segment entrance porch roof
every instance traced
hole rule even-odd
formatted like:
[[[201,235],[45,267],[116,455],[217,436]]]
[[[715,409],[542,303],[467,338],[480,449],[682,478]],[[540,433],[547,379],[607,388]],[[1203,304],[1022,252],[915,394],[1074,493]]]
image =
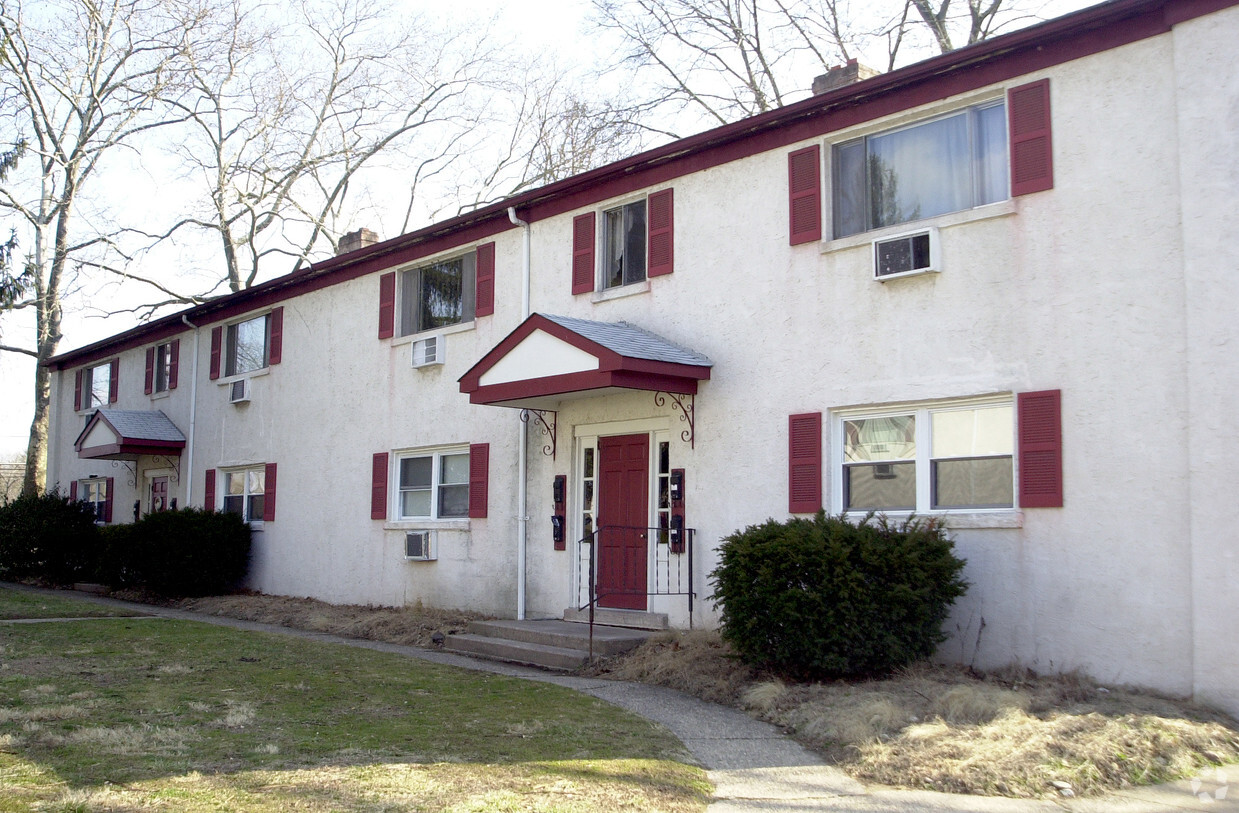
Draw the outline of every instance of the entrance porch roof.
[[[612,392],[637,390],[695,395],[699,381],[710,379],[712,363],[706,356],[679,346],[655,334],[626,322],[611,323],[535,313],[509,334],[459,379],[461,392],[469,395],[471,403],[533,409],[553,410],[563,400],[603,395]]]
[[[133,410],[97,409],[75,441],[75,445],[79,458],[95,459],[134,460],[140,455],[179,456],[186,444],[184,435],[161,410]]]

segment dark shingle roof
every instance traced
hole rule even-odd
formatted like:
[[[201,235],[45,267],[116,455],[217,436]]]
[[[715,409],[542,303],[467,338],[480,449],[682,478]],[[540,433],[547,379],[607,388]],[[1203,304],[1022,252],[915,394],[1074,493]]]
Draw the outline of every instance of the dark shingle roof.
[[[99,409],[102,418],[106,420],[121,437],[133,440],[172,441],[185,441],[185,436],[161,410],[133,410]]]
[[[545,318],[589,340],[625,357],[696,366],[713,367],[712,361],[704,355],[686,349],[648,331],[625,322],[610,323],[546,314],[540,314]]]

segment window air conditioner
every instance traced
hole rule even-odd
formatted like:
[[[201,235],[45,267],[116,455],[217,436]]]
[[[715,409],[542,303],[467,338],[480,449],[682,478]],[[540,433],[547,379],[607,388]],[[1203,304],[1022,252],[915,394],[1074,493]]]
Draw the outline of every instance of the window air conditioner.
[[[236,404],[241,403],[248,402],[250,398],[248,379],[239,379],[231,383],[230,388],[230,403]]]
[[[884,238],[873,241],[873,272],[875,280],[882,281],[896,278],[940,271],[938,230],[933,228]]]
[[[443,337],[435,336],[413,342],[412,347],[412,366],[416,368],[434,365],[440,365],[444,363],[444,348]]]
[[[435,535],[431,530],[407,531],[405,541],[405,558],[409,560],[428,561],[437,559],[437,552],[435,548]]]

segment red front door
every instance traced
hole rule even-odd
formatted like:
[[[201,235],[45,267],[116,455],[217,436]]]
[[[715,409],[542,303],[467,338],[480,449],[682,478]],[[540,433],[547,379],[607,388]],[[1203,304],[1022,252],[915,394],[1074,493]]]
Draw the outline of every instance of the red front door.
[[[645,434],[599,438],[599,524],[601,532],[598,542],[597,587],[599,606],[643,610],[647,609],[648,507],[648,484],[649,436]]]
[[[156,477],[151,480],[150,507],[150,513],[156,513],[167,509],[168,477]]]

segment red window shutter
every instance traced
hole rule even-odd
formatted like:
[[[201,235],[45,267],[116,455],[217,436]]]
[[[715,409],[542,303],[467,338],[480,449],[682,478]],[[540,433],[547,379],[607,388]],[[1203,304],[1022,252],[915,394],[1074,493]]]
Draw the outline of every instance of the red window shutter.
[[[1008,104],[1012,195],[1017,196],[1052,189],[1053,183],[1049,79],[1045,79],[1011,89],[1008,94]]]
[[[280,364],[282,356],[283,312],[284,308],[280,306],[273,309],[270,314],[269,320],[268,365]]]
[[[371,514],[371,519],[386,519],[387,515],[389,454],[384,452],[374,454],[372,459]]]
[[[208,511],[214,511],[216,508],[216,471],[213,469],[207,469],[205,474],[204,493],[204,509]]]
[[[170,358],[169,362],[168,385],[169,390],[176,389],[178,381],[179,363],[179,339],[176,339],[171,342],[169,352]]]
[[[795,245],[820,240],[822,235],[821,174],[820,147],[816,145],[789,153],[788,158],[789,186],[789,226],[790,244]]]
[[[673,270],[674,250],[673,230],[674,210],[673,189],[666,189],[649,195],[647,200],[648,214],[648,254],[647,275],[651,277],[671,274]]]
[[[150,394],[153,392],[156,352],[156,348],[152,347],[147,349],[146,353],[145,368],[145,381],[144,390],[145,394]]]
[[[495,258],[495,242],[490,242],[478,246],[476,253],[476,280],[475,303],[475,318],[494,314]]]
[[[71,502],[77,501],[78,495],[78,482],[75,480],[70,482],[69,491],[69,498]]]
[[[488,480],[489,444],[470,444],[470,464],[469,518],[486,518],[488,511]]]
[[[219,326],[212,329],[211,340],[210,372],[209,377],[212,380],[217,380],[220,376],[223,335],[223,327]]]
[[[594,291],[595,277],[595,213],[591,212],[575,217],[573,221],[572,286],[572,294],[588,293]]]
[[[1020,506],[1025,507],[1063,507],[1063,497],[1061,427],[1061,390],[1021,393],[1017,397],[1018,418]]]
[[[75,383],[74,410],[79,411],[82,407],[82,394],[84,369],[78,369],[75,374]]]
[[[276,500],[277,468],[276,463],[267,463],[265,467],[263,521],[271,521],[275,520]]]
[[[395,310],[396,280],[396,272],[390,272],[381,275],[379,279],[379,294],[380,298],[379,307],[379,315],[378,338],[382,339],[391,338],[394,334]]]
[[[789,512],[794,514],[805,513],[815,513],[822,509],[822,413],[808,413],[789,416]]]
[[[119,388],[119,359],[114,359],[110,362],[109,389],[108,400],[109,404],[114,403],[118,400]]]
[[[114,477],[107,477],[105,485],[106,492],[103,519],[104,523],[111,523],[113,518],[114,484]]]

